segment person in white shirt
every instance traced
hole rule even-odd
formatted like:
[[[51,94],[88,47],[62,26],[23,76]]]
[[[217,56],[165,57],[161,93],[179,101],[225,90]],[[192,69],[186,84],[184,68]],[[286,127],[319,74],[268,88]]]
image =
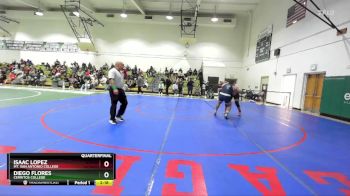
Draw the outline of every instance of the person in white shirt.
[[[124,77],[123,75],[124,63],[120,62],[116,62],[113,68],[108,72],[109,86],[109,92],[111,100],[110,114],[110,118],[109,122],[112,124],[116,124],[118,120],[119,122],[124,121],[123,114],[124,114],[128,104],[127,98],[124,89]],[[121,104],[119,111],[116,115],[116,111],[118,100]]]
[[[158,86],[160,96],[161,95],[163,94],[164,85],[163,81],[160,81],[159,85]]]
[[[177,95],[178,93],[178,86],[176,82],[173,84],[173,91],[174,95]]]
[[[201,94],[203,96],[205,96],[206,92],[205,94],[206,90],[206,84],[204,81],[201,87],[201,91],[202,89]]]
[[[100,84],[102,84],[104,86],[106,84],[107,80],[107,78],[103,75],[101,79],[100,80]]]

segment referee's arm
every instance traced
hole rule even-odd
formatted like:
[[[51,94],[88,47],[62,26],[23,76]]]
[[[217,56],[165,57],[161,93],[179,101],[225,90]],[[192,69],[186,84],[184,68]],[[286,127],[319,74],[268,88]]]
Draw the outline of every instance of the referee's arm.
[[[112,88],[113,94],[118,95],[119,92],[115,84],[115,80],[113,79],[114,77],[113,72],[109,71],[108,76],[108,80],[109,80],[108,82],[111,88]]]
[[[114,86],[115,86],[115,82],[114,79],[110,78],[109,77],[108,82],[111,87]]]
[[[115,85],[115,81],[111,78],[109,80],[109,84],[112,89],[113,93],[113,94],[118,95],[119,91]]]

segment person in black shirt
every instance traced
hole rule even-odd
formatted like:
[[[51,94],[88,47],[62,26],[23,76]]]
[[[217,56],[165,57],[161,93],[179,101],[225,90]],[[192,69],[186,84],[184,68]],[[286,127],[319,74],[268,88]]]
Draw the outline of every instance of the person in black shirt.
[[[197,76],[197,70],[195,69],[194,68],[193,75]]]
[[[164,72],[166,77],[169,77],[169,72],[166,66],[165,71],[166,72]]]
[[[190,67],[188,71],[187,70],[187,75],[190,76],[192,76],[192,71]]]
[[[191,77],[187,84],[188,91],[188,95],[191,96],[192,96],[194,83]]]
[[[165,82],[166,90],[166,94],[168,97],[169,93],[169,87],[170,87],[172,83],[170,79],[169,78],[168,76]]]
[[[225,102],[225,110],[224,115],[227,120],[228,118],[228,114],[229,114],[231,110],[232,102],[231,103],[234,93],[233,87],[231,82],[231,84],[226,81],[225,81],[220,90],[219,91],[219,97],[215,112],[214,113],[215,117],[216,115],[218,110],[222,102]]]
[[[184,83],[182,79],[179,79],[178,84],[179,96],[182,97],[183,95],[183,85]]]

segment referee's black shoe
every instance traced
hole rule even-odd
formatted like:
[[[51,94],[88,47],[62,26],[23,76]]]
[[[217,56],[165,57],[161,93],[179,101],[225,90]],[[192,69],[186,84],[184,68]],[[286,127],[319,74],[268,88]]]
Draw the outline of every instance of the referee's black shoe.
[[[116,120],[114,118],[113,120],[109,120],[109,123],[112,124],[117,124]]]
[[[123,122],[124,120],[125,119],[121,116],[117,116],[115,119],[115,121],[119,122]]]

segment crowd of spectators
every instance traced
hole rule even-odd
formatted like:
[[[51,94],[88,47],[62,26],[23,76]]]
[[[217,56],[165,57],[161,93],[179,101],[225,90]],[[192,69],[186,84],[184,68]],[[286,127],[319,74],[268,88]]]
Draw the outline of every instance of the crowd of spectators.
[[[39,65],[34,65],[31,60],[23,60],[23,59],[18,62],[0,64],[0,85],[5,84],[17,84],[37,86],[51,85],[54,87],[60,87],[85,90],[93,89],[99,86],[105,87],[107,82],[107,75],[108,71],[113,65],[110,66],[106,64],[97,69],[95,66],[90,63],[87,64],[83,63],[80,65],[75,62],[69,66],[64,62],[57,60],[52,64],[47,63],[43,63]],[[186,84],[189,96],[193,94],[194,81],[199,80],[201,85],[203,83],[201,71],[196,69],[192,70],[191,68],[185,72],[181,69],[165,68],[165,71],[156,71],[152,65],[151,67],[144,72],[136,65],[132,68],[127,65],[124,71],[124,77],[128,89],[137,88],[138,93],[143,93],[143,89],[150,86],[149,82],[156,83],[159,93],[162,94],[165,89],[165,95],[169,95],[169,89],[171,89],[174,94],[181,96],[183,95],[184,84],[185,86]]]
[[[26,61],[22,60],[19,62],[14,62],[10,64],[6,64],[1,66],[0,69],[0,84],[6,83],[17,84],[41,85],[45,82],[47,77],[42,69],[34,66],[32,62],[29,60]]]
[[[138,69],[136,65],[132,68],[126,65],[126,72],[131,73],[130,75],[126,75],[127,84],[129,88],[137,88],[137,93],[143,93],[142,88],[147,88],[149,85],[146,78],[154,78],[159,80],[157,81],[152,81],[157,84],[158,91],[160,95],[163,95],[163,90],[165,90],[165,94],[169,96],[169,89],[171,89],[174,95],[183,96],[184,85],[188,86],[187,87],[187,91],[188,95],[192,96],[195,83],[194,80],[199,80],[198,86],[200,90],[203,80],[202,70],[192,69],[190,68],[185,72],[180,68],[179,70],[171,68],[169,69],[166,67],[164,71],[156,71],[152,66],[144,73],[139,67]]]
[[[106,84],[107,81],[106,74],[109,68],[107,65],[105,65],[98,69],[90,63],[88,65],[84,63],[80,65],[76,62],[71,64],[71,66],[67,66],[65,62],[61,63],[58,59],[51,65],[48,63],[43,63],[40,65],[35,65],[29,60],[21,60],[18,62],[14,62],[7,64],[0,64],[0,84],[20,84],[38,86],[43,86],[49,79],[52,86],[62,86],[70,88],[90,89],[94,88],[100,84]]]

